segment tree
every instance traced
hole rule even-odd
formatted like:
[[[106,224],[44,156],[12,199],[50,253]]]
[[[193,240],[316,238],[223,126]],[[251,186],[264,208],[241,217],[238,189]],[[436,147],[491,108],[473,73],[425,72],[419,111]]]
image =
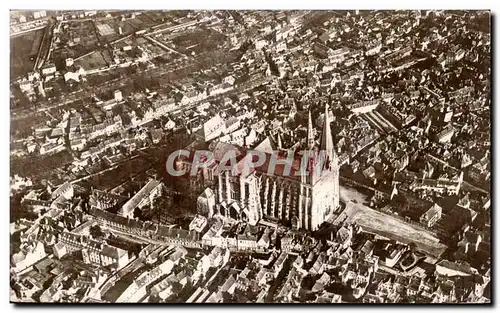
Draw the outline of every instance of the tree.
[[[89,231],[92,238],[94,239],[98,239],[103,238],[105,234],[104,233],[101,229],[99,225],[93,225],[95,226],[91,226]]]
[[[164,195],[154,199],[152,207],[153,215],[157,220],[159,222],[163,221],[164,217],[166,214],[167,208],[169,203],[168,196]]]

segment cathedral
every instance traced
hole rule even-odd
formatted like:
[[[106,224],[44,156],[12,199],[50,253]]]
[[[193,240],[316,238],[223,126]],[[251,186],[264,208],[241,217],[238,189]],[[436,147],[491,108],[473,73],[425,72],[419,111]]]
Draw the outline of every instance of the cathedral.
[[[256,167],[253,171],[245,172],[234,170],[223,170],[217,171],[217,186],[213,193],[208,193],[212,198],[216,198],[216,205],[210,205],[205,210],[209,216],[218,214],[255,224],[263,217],[269,218],[290,224],[294,227],[315,231],[339,209],[339,163],[337,154],[334,147],[327,104],[325,110],[323,127],[318,147],[314,138],[312,119],[309,111],[307,142],[307,148],[299,153],[295,153],[293,161],[289,172],[284,170],[285,164],[272,164],[272,158],[270,153],[266,152],[267,158],[263,165]],[[214,142],[209,146],[217,163],[223,160],[225,154],[229,152],[235,153],[240,163],[247,152],[244,148],[221,142]],[[209,203],[215,203],[214,199],[209,199],[205,191],[198,200],[198,204],[203,206]],[[271,165],[274,170],[268,170]]]

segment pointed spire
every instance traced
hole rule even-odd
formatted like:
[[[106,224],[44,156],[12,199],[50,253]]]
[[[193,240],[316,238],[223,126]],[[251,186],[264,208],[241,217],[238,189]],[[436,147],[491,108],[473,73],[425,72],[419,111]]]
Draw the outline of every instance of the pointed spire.
[[[325,106],[325,113],[323,127],[321,138],[320,150],[325,150],[330,157],[330,155],[331,151],[332,153],[334,149],[333,140],[330,127],[329,108],[327,103]]]
[[[321,138],[320,150],[325,152],[329,165],[337,168],[339,160],[338,161],[338,156],[335,150],[335,147],[333,143],[333,138],[331,133],[329,113],[329,107],[327,103],[325,106],[325,114],[322,133]]]
[[[314,149],[315,142],[314,139],[313,126],[312,122],[311,111],[309,111],[308,117],[308,121],[307,140],[307,144],[308,150],[310,150]]]

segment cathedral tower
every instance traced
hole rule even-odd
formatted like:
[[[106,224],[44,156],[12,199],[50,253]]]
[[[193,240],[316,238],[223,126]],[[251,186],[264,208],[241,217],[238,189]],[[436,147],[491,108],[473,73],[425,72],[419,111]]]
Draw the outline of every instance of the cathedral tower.
[[[318,229],[321,225],[331,217],[334,212],[338,210],[339,204],[339,162],[333,141],[330,124],[329,108],[327,103],[325,107],[323,126],[321,136],[319,150],[315,154],[315,162],[316,166],[320,166],[320,173],[316,172],[312,174],[312,203],[310,219],[310,229],[314,231]]]

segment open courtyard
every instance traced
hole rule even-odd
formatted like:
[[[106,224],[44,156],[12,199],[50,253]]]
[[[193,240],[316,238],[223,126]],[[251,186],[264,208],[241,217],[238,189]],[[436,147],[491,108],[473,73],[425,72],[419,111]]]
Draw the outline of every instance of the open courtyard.
[[[352,188],[340,186],[340,199],[346,203],[346,209],[349,213],[346,222],[354,222],[363,228],[364,231],[372,233],[407,244],[414,243],[419,250],[436,259],[445,251],[446,245],[440,243],[438,239],[427,230],[417,225],[410,224],[401,220],[396,217],[377,211],[370,208],[364,204],[367,200],[367,196]]]

